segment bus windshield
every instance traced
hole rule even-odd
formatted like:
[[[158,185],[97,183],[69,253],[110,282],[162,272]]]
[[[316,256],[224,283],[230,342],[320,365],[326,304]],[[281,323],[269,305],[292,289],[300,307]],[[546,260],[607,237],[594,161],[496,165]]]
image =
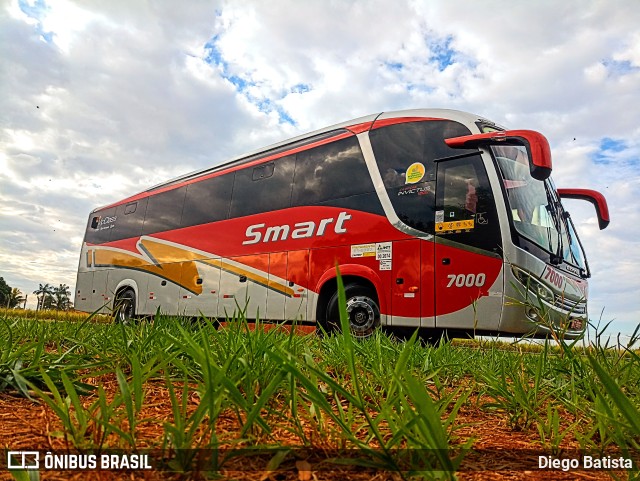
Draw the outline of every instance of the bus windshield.
[[[569,216],[565,213],[550,179],[543,181],[533,179],[530,174],[527,152],[525,148],[520,146],[491,146],[492,151],[498,162],[507,196],[508,207],[511,212],[515,229],[518,234],[535,243],[549,253],[553,263],[557,264],[564,261],[577,267],[586,273],[586,265],[583,252]]]

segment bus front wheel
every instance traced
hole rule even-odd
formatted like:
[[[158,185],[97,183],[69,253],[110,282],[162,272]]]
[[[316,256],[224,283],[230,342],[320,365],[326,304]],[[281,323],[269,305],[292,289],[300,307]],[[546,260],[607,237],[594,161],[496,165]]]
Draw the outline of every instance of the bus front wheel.
[[[114,305],[114,317],[116,322],[127,324],[133,321],[135,314],[135,293],[130,289],[126,289],[117,294]]]
[[[363,339],[371,336],[380,325],[380,310],[378,306],[376,293],[371,288],[357,284],[349,284],[345,286],[346,310],[351,332],[354,337]],[[340,316],[339,309],[338,292],[336,291],[329,300],[327,307],[326,327],[331,331],[340,331]]]

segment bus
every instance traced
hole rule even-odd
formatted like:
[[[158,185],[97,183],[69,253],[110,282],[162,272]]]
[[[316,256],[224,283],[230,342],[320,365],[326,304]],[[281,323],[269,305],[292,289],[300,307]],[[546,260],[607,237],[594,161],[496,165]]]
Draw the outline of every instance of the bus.
[[[574,223],[560,200],[566,197],[592,202],[601,230],[610,222],[606,201],[600,193],[587,189],[557,189],[550,177],[552,167],[549,143],[542,134],[529,130],[509,130],[474,114],[444,109],[422,109],[381,113],[345,122],[276,144],[204,170],[181,176],[90,213],[81,252],[75,294],[75,308],[85,311],[115,312],[116,321],[161,314],[224,319],[241,309],[249,319],[307,322],[328,331],[339,328],[337,270],[343,279],[350,328],[355,337],[368,337],[381,326],[477,334],[546,336],[558,328],[569,338],[580,336],[587,326],[588,263]]]

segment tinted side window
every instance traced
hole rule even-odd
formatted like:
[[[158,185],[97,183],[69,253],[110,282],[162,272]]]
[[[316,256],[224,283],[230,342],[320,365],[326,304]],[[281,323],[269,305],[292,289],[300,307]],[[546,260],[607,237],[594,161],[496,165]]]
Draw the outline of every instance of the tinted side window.
[[[396,213],[402,222],[407,225],[423,232],[433,233],[434,225],[435,191],[436,185],[435,181],[429,181],[409,185],[394,189],[386,189]]]
[[[456,122],[444,121],[426,121],[397,124],[374,130],[369,134],[380,173],[390,199],[398,217],[407,225],[425,232],[434,233],[434,224],[436,165],[433,160],[459,154],[461,150],[449,148],[444,142],[445,138],[470,134],[466,127]]]
[[[444,141],[445,138],[467,135],[471,133],[465,126],[456,122],[443,120],[397,124],[373,130],[370,134],[370,138],[379,169],[386,188],[394,188],[421,181],[430,181],[435,180],[435,167],[433,160],[460,154],[466,151],[449,148]],[[416,164],[423,164],[423,172],[417,167],[410,168]],[[423,176],[417,180],[421,172]]]
[[[130,238],[140,236],[143,226],[148,199],[145,198],[140,200],[125,204],[119,205],[116,209],[116,213],[117,219],[114,226],[111,240],[116,240]]]
[[[341,198],[375,191],[356,137],[349,138],[330,143],[307,151],[301,152],[297,155],[295,177],[292,198],[292,206],[316,204],[328,200]]]
[[[237,217],[287,208],[290,206],[291,191],[295,166],[295,156],[287,156],[269,163],[236,171],[231,204],[231,217]]]
[[[180,188],[167,191],[156,194],[149,197],[142,233],[144,235],[167,230],[174,229],[180,227],[181,218],[186,192],[186,187],[180,187]]]
[[[183,227],[224,220],[228,218],[234,179],[234,173],[230,173],[187,185],[187,191],[185,203],[182,215],[182,220],[181,224]]]
[[[406,176],[409,167],[418,163],[423,165],[423,181],[434,180],[435,170],[434,164],[425,160],[425,144],[427,140],[425,136],[424,125],[428,122],[419,122],[394,125],[375,130],[370,133],[370,138],[381,176],[387,189],[403,186],[408,183]]]
[[[501,244],[500,228],[493,193],[480,154],[472,157],[443,162],[438,164],[438,189],[436,219],[436,234],[464,244],[482,249],[499,253]]]
[[[93,213],[90,216],[85,237],[85,241],[92,244],[99,244],[111,241],[113,231],[117,222],[116,209],[115,207]]]
[[[371,193],[362,194],[336,199],[329,200],[317,205],[324,206],[333,207],[366,212],[382,216],[386,215],[379,198],[375,192],[369,192]]]

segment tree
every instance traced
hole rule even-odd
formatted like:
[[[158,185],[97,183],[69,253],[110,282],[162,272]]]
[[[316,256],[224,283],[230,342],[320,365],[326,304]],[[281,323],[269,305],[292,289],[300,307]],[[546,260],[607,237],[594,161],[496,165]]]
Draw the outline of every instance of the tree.
[[[60,284],[57,288],[53,288],[53,297],[52,304],[55,309],[62,310],[68,310],[71,306],[70,296],[71,294],[70,288],[65,284]]]
[[[47,283],[45,284],[39,284],[39,288],[32,292],[38,296],[37,309],[50,309],[52,304],[53,298],[53,287]]]
[[[0,277],[0,307],[6,307],[8,303],[9,297],[11,293],[11,288],[5,281],[3,277]]]
[[[26,298],[22,297],[22,292],[17,288],[12,288],[9,298],[8,303],[8,307],[13,308],[18,307],[25,302]]]

